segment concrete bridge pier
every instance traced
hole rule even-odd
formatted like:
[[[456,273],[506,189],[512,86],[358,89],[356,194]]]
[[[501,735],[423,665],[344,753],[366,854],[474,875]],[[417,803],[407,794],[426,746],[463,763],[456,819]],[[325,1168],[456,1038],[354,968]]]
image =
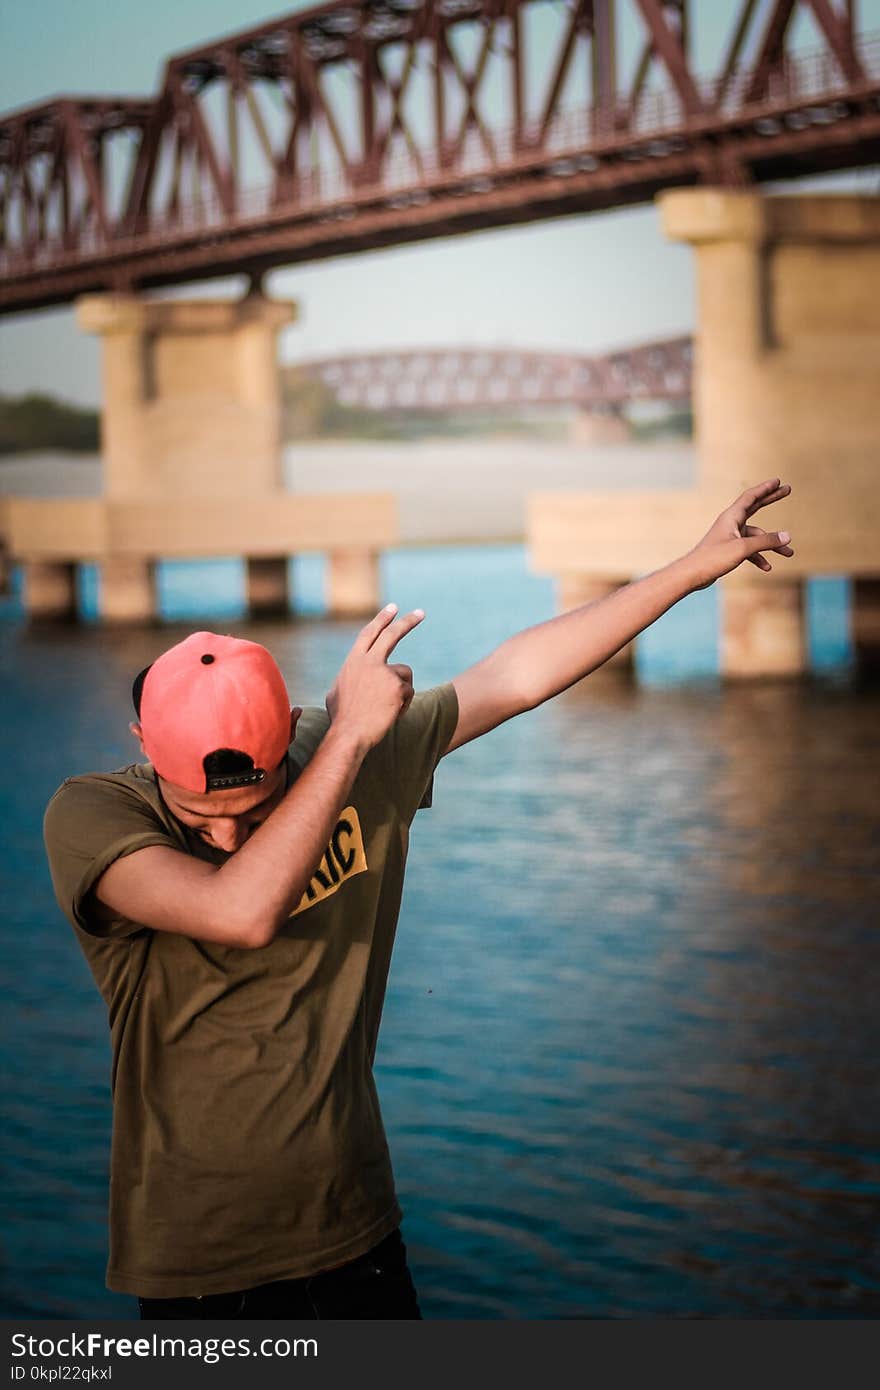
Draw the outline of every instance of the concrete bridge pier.
[[[358,548],[334,550],[328,557],[327,592],[328,610],[337,616],[358,617],[369,617],[374,615],[380,607],[380,559],[378,551]]]
[[[24,569],[26,610],[31,618],[71,619],[77,617],[77,569],[84,562],[99,566],[99,615],[107,623],[149,623],[157,617],[156,567],[160,560],[239,556],[245,559],[248,608],[255,617],[289,613],[289,556],[308,550],[329,555],[328,606],[332,615],[372,615],[379,607],[379,555],[400,538],[396,499],[386,492],[293,494],[282,488],[281,391],[276,352],[278,332],[295,317],[295,304],[270,300],[253,290],[240,300],[160,301],[129,294],[88,295],[76,302],[79,323],[102,338],[104,494],[94,498],[9,498],[0,502],[1,558],[7,554]]]
[[[149,623],[155,619],[158,611],[155,566],[154,562],[136,557],[116,556],[105,559],[100,565],[99,588],[99,613],[102,620],[109,623]]]
[[[664,232],[694,247],[698,308],[693,385],[698,464],[696,486],[688,491],[545,493],[530,497],[528,531],[531,564],[539,572],[560,577],[560,607],[572,589],[571,573],[595,580],[614,573],[644,574],[694,547],[716,516],[749,485],[777,475],[792,486],[792,496],[760,512],[754,521],[767,531],[785,527],[793,535],[794,558],[772,557],[770,574],[744,564],[718,582],[720,623],[719,664],[724,677],[796,676],[809,668],[803,588],[811,576],[846,575],[852,578],[852,627],[856,657],[863,670],[880,667],[880,553],[876,523],[880,486],[876,457],[880,414],[880,196],[764,196],[756,192],[701,188],[669,190],[659,200]]]
[[[281,485],[281,399],[276,357],[277,333],[295,318],[296,305],[251,294],[240,300],[155,301],[138,295],[99,294],[81,297],[75,306],[80,327],[101,337],[103,402],[101,422],[106,496],[112,500],[172,499],[191,510],[196,527],[198,502],[206,498],[237,500],[278,490]]]
[[[767,584],[767,576],[748,566],[754,574],[742,574],[738,571],[724,578],[720,585],[719,617],[720,633],[719,668],[724,675],[739,677],[800,675],[809,665],[805,604],[805,582],[799,578],[779,578]]]
[[[71,621],[77,617],[77,565],[66,561],[32,560],[23,565],[24,589],[24,602],[29,615],[37,620],[54,621]]]
[[[143,505],[145,519],[151,518],[150,503],[171,503],[178,514],[180,531],[189,531],[194,554],[210,552],[210,536],[205,524],[205,503],[225,502],[232,517],[258,497],[268,498],[281,491],[281,405],[276,353],[278,331],[295,317],[295,306],[250,293],[240,300],[161,301],[134,295],[90,295],[77,301],[79,325],[101,337],[103,386],[102,435],[106,497],[111,507],[124,502]],[[100,613],[103,621],[144,623],[157,616],[155,557],[179,549],[179,536],[162,536],[161,527],[139,547],[139,536],[115,538],[110,527],[108,554],[101,560]],[[259,555],[247,558],[247,595],[250,612],[259,615],[287,611],[287,557]]]
[[[880,674],[880,578],[870,577],[857,577],[853,584],[852,615],[852,639],[858,668],[872,675]]]
[[[699,311],[694,398],[702,487],[712,496],[776,474],[792,484],[792,498],[755,518],[766,530],[782,524],[782,511],[794,538],[795,559],[775,559],[773,577],[739,571],[723,580],[722,670],[731,676],[802,671],[808,664],[801,586],[809,575],[843,573],[853,576],[853,622],[858,660],[874,665],[880,653],[875,613],[880,551],[873,522],[878,498],[876,447],[880,423],[880,197],[819,195],[776,197],[708,190],[675,190],[659,199],[665,232],[694,247]]]
[[[253,617],[277,617],[285,615],[289,610],[290,601],[288,556],[251,556],[246,559],[246,601],[249,615]]]

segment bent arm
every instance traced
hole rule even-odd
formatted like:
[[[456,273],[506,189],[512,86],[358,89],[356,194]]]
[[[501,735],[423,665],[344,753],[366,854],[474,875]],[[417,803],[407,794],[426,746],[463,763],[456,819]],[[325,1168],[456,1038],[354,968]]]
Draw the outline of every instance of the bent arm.
[[[94,892],[97,900],[112,912],[153,928],[234,946],[261,947],[269,944],[301,899],[322,856],[366,753],[383,738],[413,698],[411,668],[387,662],[395,645],[424,618],[420,609],[395,622],[396,605],[388,605],[361,629],[326,699],[331,725],[315,753],[291,789],[247,841],[218,868],[163,846],[148,846],[114,862],[98,880]]]
[[[108,914],[127,918],[152,928],[231,946],[257,948],[267,945],[298,904],[318,864],[368,748],[343,727],[331,726],[312,758],[285,797],[243,845],[220,867],[163,846],[148,846],[112,863],[95,885],[93,895]]]

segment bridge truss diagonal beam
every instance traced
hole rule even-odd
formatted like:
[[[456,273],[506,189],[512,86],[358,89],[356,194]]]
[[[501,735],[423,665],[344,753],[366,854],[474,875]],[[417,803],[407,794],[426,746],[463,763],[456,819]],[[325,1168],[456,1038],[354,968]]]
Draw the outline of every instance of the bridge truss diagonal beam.
[[[701,75],[694,70],[690,40],[693,0],[334,0],[170,57],[154,98],[63,98],[0,117],[0,313],[64,302],[83,292],[171,285],[239,270],[256,276],[272,266],[541,218],[646,201],[668,185],[710,182],[734,186],[880,161],[880,40],[857,32],[854,7],[839,0],[736,0],[713,70]],[[801,18],[817,48],[805,54],[793,39]]]
[[[689,336],[642,344],[592,356],[493,348],[428,349],[344,355],[296,363],[296,374],[322,382],[344,406],[379,411],[455,412],[525,406],[575,405],[584,410],[615,411],[639,401],[684,403],[691,398],[693,347]]]

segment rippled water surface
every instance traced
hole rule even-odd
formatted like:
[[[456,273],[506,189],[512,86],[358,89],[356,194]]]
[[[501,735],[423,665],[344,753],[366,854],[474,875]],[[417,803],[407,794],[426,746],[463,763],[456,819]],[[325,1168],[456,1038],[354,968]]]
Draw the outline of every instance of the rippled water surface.
[[[715,676],[715,590],[702,591],[669,613],[641,643],[635,681],[607,671],[447,758],[436,775],[434,807],[417,817],[377,1067],[413,1269],[427,1317],[866,1317],[880,1314],[880,1112],[878,753],[880,697],[846,672],[845,587],[830,581],[810,590],[813,673],[803,680],[722,686]],[[189,629],[209,593],[221,627],[254,636],[275,651],[298,703],[321,703],[358,625],[320,618],[316,566],[297,566],[299,623],[240,624],[236,566],[165,567],[162,603],[181,623],[152,631],[25,630],[13,598],[0,615],[4,744],[2,981],[5,1031],[3,1316],[131,1316],[133,1301],[104,1290],[109,1055],[103,1007],[50,889],[39,833],[44,803],[64,775],[130,761],[128,691],[132,674]],[[551,586],[528,575],[520,547],[399,552],[385,561],[385,598],[427,609],[428,619],[398,650],[422,687],[450,678],[515,630],[552,615]]]

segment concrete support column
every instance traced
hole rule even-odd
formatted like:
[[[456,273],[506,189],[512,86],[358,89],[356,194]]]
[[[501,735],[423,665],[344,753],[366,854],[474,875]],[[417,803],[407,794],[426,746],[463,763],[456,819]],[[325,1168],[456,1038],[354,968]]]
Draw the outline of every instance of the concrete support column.
[[[262,478],[252,479],[249,465],[249,488],[253,488],[255,482],[271,489],[281,488],[283,484],[282,449],[282,404],[277,357],[277,340],[279,332],[295,315],[294,305],[270,301],[258,293],[251,293],[241,302],[237,332],[238,388],[242,405],[249,410],[253,438],[252,455],[260,460]]]
[[[79,327],[102,338],[101,370],[102,378],[101,444],[105,495],[114,498],[129,498],[148,494],[151,488],[151,461],[144,446],[144,418],[148,403],[155,390],[152,369],[152,342],[146,330],[145,303],[137,295],[109,295],[85,296],[76,302]]]
[[[150,300],[136,295],[85,295],[76,302],[79,325],[101,337],[103,369],[102,441],[105,466],[105,492],[109,500],[239,498],[273,494],[281,484],[281,384],[275,355],[278,332],[295,317],[295,305],[251,294],[241,301],[204,300],[184,301]]]
[[[123,623],[149,623],[157,617],[157,601],[155,579],[155,566],[152,561],[136,558],[116,557],[105,560],[101,566],[100,581],[100,613],[103,621]]]
[[[60,561],[25,561],[23,565],[24,583],[24,602],[26,611],[32,619],[71,620],[75,618],[77,608],[76,567],[75,563]]]
[[[695,248],[699,304],[694,376],[694,406],[700,470],[698,489],[706,498],[709,516],[749,485],[777,475],[792,487],[791,495],[758,513],[757,523],[768,531],[784,526],[793,536],[794,558],[773,558],[774,574],[738,584],[734,574],[722,580],[722,670],[729,675],[793,674],[807,668],[801,585],[812,574],[856,575],[853,618],[856,644],[864,665],[880,643],[879,572],[875,519],[878,490],[876,443],[880,426],[880,199],[875,196],[800,195],[765,197],[756,192],[704,188],[667,191],[660,200],[666,234]]]
[[[247,604],[250,615],[254,617],[287,615],[289,608],[289,570],[286,556],[272,557],[248,557],[246,563]]]
[[[788,481],[799,481],[790,465],[787,472],[780,465],[780,422],[797,438],[801,429],[799,404],[787,400],[786,382],[767,384],[779,370],[790,379],[793,369],[772,351],[778,332],[772,269],[776,257],[771,210],[765,197],[755,193],[703,189],[675,191],[660,198],[664,232],[671,240],[685,241],[694,247],[698,311],[692,396],[696,438],[699,449],[700,488],[711,495],[736,494],[747,482],[773,475],[774,469]],[[759,523],[769,529],[774,523],[761,518]]]
[[[357,550],[338,550],[328,555],[327,602],[329,612],[335,616],[370,616],[376,613],[380,606],[379,554],[375,551]]]
[[[808,662],[803,581],[798,578],[769,580],[761,577],[755,582],[736,572],[720,581],[720,669],[723,676],[739,677],[799,675],[808,669]]]
[[[557,580],[557,611],[562,613],[605,597],[626,583],[626,579],[612,579],[598,577],[580,572],[563,572]],[[633,662],[635,644],[632,640],[602,664],[605,666],[623,669],[632,666]]]
[[[861,671],[875,673],[880,672],[880,577],[854,577],[852,588],[852,611],[851,616],[852,636],[857,666]]]

